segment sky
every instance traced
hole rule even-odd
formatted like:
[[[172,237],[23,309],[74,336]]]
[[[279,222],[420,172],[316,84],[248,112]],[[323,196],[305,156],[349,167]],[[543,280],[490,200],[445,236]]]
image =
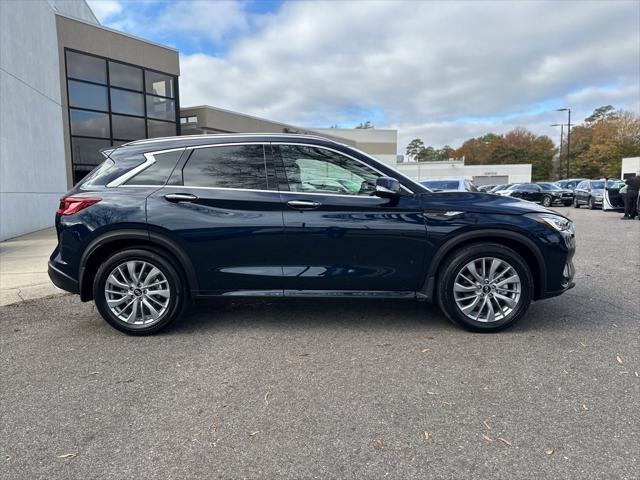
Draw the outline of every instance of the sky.
[[[103,25],[177,48],[180,52],[180,106],[211,105],[304,127],[352,127],[369,119],[377,128],[393,128],[399,131],[399,154],[411,139],[420,138],[428,145],[458,147],[464,140],[491,132],[500,134],[520,125],[559,141],[559,129],[549,124],[566,122],[566,112],[555,112],[557,108],[571,107],[573,123],[579,123],[597,107],[606,104],[640,113],[640,2],[636,0],[580,1],[406,1],[231,1],[87,0]]]

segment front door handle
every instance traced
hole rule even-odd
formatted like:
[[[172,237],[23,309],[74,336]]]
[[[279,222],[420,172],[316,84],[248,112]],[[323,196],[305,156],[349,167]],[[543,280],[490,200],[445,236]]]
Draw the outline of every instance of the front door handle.
[[[317,208],[321,205],[320,203],[316,201],[306,200],[292,200],[287,202],[287,205],[295,209],[313,209]]]
[[[176,193],[172,193],[174,194],[168,194],[164,196],[165,199],[169,201],[174,203],[183,202],[191,202],[196,201],[198,197],[194,195],[190,194]]]

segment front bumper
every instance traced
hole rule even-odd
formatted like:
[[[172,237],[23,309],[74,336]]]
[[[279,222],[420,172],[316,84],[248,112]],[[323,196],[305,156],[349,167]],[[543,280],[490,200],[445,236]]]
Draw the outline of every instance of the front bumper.
[[[78,294],[79,292],[79,285],[78,281],[58,269],[49,262],[48,267],[48,273],[49,277],[54,285],[60,289],[64,290],[68,292]]]

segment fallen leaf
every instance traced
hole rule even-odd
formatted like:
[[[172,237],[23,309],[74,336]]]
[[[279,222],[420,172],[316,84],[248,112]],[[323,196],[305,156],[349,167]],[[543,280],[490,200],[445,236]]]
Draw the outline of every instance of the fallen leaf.
[[[617,354],[616,359],[619,364],[623,364],[623,360],[621,356]]]
[[[587,347],[587,345],[585,343],[581,342],[579,342],[582,347]]]
[[[301,354],[297,355],[303,357],[310,356],[310,353],[303,353]]]
[[[387,347],[393,345],[390,343],[384,343],[380,344],[376,344],[377,347]]]
[[[218,432],[220,427],[215,423],[213,423],[210,428],[212,432]]]
[[[424,441],[427,442],[429,439],[429,433],[427,431],[423,431],[422,436]]]
[[[501,437],[498,437],[497,440],[499,440],[509,446],[512,446],[512,444],[508,441],[505,439]]]
[[[65,454],[61,454],[57,455],[57,458],[64,459],[68,459],[76,457],[78,455],[75,453],[63,453]]]
[[[437,394],[436,392],[428,391],[427,390],[427,394],[432,395],[437,395]]]
[[[490,425],[489,425],[487,420],[484,420],[483,423],[485,427],[489,430],[491,430],[491,429]]]
[[[451,406],[452,404],[451,402],[443,401],[441,401],[441,403],[446,405]]]
[[[248,434],[251,438],[252,437],[258,434],[259,433],[261,432],[259,431],[253,431],[255,432],[251,432]]]
[[[375,448],[380,450],[384,448],[384,446],[385,446],[383,441],[382,438],[378,437],[379,438],[376,438],[374,446]]]
[[[268,391],[263,395],[263,399],[265,403],[269,403],[268,402],[271,396],[271,393],[272,392]]]
[[[5,454],[5,460],[8,461],[13,459],[14,457],[15,459],[15,455],[11,453],[7,454]]]
[[[640,375],[638,371],[636,371],[634,372],[636,377],[640,377]]]
[[[582,406],[583,410],[588,411],[589,409],[584,403]]]
[[[421,353],[424,353],[429,352],[429,348],[424,347],[424,348],[421,349]]]
[[[488,436],[484,434],[481,434],[482,437],[489,442],[494,442],[494,440]]]
[[[554,449],[553,448],[549,448],[545,450],[546,455],[553,455],[554,451]]]

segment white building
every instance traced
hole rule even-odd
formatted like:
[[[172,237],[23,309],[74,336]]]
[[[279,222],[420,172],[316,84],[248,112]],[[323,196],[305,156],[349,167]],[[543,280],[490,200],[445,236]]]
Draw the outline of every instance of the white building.
[[[632,157],[628,158],[623,158],[622,160],[621,175],[620,179],[625,179],[636,174],[636,173],[640,171],[640,157]]]
[[[472,180],[477,186],[491,184],[518,183],[526,183],[531,182],[532,164],[510,164],[488,165],[465,165],[464,160],[450,160],[448,161],[398,163],[394,166],[400,172],[416,181],[421,181],[429,179],[454,178]]]

